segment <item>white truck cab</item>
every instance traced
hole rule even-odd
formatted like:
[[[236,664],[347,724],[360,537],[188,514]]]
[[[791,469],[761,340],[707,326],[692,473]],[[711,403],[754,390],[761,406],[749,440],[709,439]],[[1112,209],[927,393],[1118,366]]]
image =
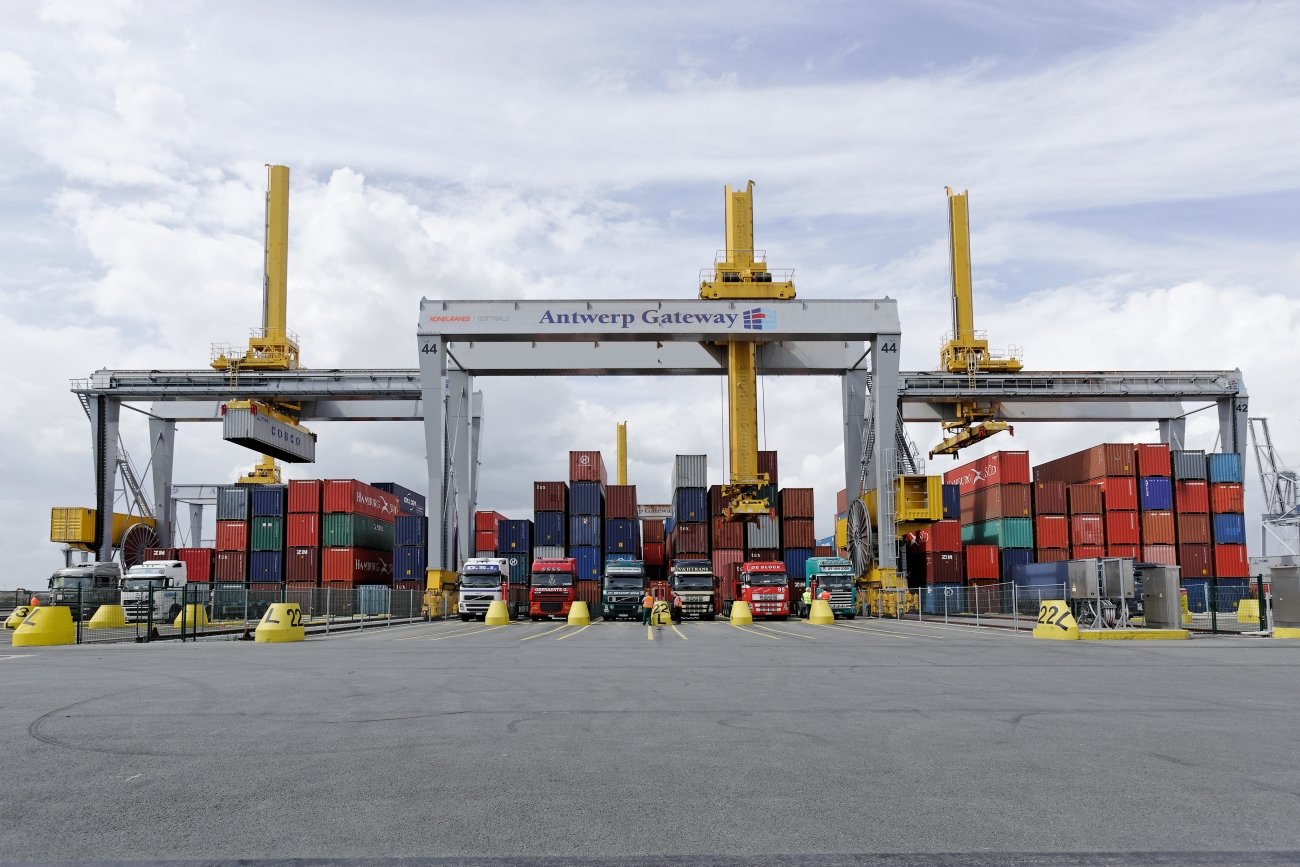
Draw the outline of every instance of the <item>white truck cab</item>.
[[[459,579],[459,590],[458,613],[463,622],[472,618],[485,619],[491,602],[504,599],[503,590],[509,580],[509,564],[506,558],[486,557],[468,558],[461,568]]]
[[[130,568],[122,579],[121,596],[127,622],[137,622],[151,620],[158,622],[171,622],[178,616],[184,603],[184,589],[187,583],[187,571],[184,562],[177,560],[158,560],[145,562]]]

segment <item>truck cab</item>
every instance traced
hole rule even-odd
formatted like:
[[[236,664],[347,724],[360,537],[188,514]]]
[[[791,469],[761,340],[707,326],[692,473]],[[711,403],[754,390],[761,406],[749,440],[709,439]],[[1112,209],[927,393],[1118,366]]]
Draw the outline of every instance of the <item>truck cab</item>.
[[[672,562],[669,579],[670,589],[682,599],[682,618],[713,620],[718,610],[717,603],[716,580],[713,574],[711,561],[706,559],[677,559]]]
[[[458,603],[458,612],[462,621],[468,621],[472,618],[484,620],[492,602],[507,599],[510,567],[506,558],[477,557],[467,559],[460,569],[459,580],[460,589]]]
[[[811,598],[816,600],[823,589],[830,592],[830,607],[835,617],[855,618],[858,608],[858,595],[852,563],[847,559],[839,557],[811,557],[806,562],[806,574]]]
[[[531,568],[529,594],[529,615],[532,620],[567,617],[576,595],[577,564],[575,558],[535,558]]]
[[[55,571],[49,580],[50,604],[69,607],[74,621],[80,621],[84,610],[87,619],[103,604],[119,604],[122,573],[118,563],[111,561],[99,561],[69,566]]]
[[[783,620],[787,619],[790,613],[789,584],[785,564],[778,561],[752,561],[742,563],[739,571],[740,591],[738,597],[748,603],[752,617],[765,617]]]
[[[161,622],[173,622],[182,610],[187,579],[186,565],[180,560],[153,560],[129,568],[121,583],[121,602],[128,622],[154,621]]]
[[[613,621],[625,616],[629,619],[636,619],[640,617],[642,601],[646,586],[645,561],[628,559],[606,559],[602,586],[602,619]]]

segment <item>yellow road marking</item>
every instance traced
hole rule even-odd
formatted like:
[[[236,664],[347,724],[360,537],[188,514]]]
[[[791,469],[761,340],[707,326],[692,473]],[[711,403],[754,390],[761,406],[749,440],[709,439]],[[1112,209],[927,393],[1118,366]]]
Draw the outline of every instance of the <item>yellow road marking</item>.
[[[448,635],[435,637],[427,639],[430,641],[447,640],[446,639],[474,634],[479,634],[488,631],[496,630],[501,628],[505,628],[505,624],[500,626],[486,627],[481,627],[467,631],[463,631]]]
[[[653,628],[650,624],[646,624],[647,632],[647,640],[653,641]]]
[[[521,638],[520,641],[525,641],[546,636],[567,628],[567,623],[548,630],[545,632]]]
[[[744,626],[734,624],[730,624],[732,627],[745,632],[774,640],[782,640],[779,636],[773,635],[769,635],[763,632],[758,632]]]
[[[590,627],[590,623],[577,629],[573,632],[567,635],[561,636],[556,640],[565,640],[573,636]]]
[[[789,632],[772,628],[764,625],[754,624],[754,628],[768,631],[779,634],[811,641],[815,640],[814,637],[801,635],[793,632]]]
[[[680,632],[674,624],[671,628],[676,634],[684,640],[688,640],[687,636]]]

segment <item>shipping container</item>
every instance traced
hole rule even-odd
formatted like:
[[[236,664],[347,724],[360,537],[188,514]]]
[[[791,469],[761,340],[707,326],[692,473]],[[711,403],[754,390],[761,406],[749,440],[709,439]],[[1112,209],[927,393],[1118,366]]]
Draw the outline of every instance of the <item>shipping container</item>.
[[[637,505],[638,507],[636,485],[611,485],[606,487],[605,498],[605,518],[610,519],[630,519],[634,520],[638,518]]]
[[[243,551],[216,551],[212,561],[212,580],[219,581],[234,581],[243,582],[247,581],[248,569],[247,554]]]
[[[539,511],[534,514],[533,546],[564,546],[568,544],[568,535],[570,520],[563,511]],[[587,519],[595,521],[598,517],[587,515]],[[574,544],[595,544],[593,541]]]
[[[1209,544],[1194,544],[1180,544],[1177,548],[1178,563],[1182,577],[1211,577],[1214,573],[1213,547]]]
[[[216,535],[215,542],[217,550],[226,551],[246,551],[248,547],[248,522],[244,520],[217,520],[216,525]]]
[[[391,552],[394,546],[394,524],[366,514],[348,513],[327,513],[322,519],[322,546],[328,548],[352,548]]]
[[[484,531],[480,530],[475,532],[475,537],[474,550],[477,552],[490,552],[495,553],[498,541],[498,534],[496,530]]]
[[[218,521],[247,521],[250,516],[251,503],[250,486],[244,485],[218,486],[216,517]]]
[[[1088,480],[1089,484],[1097,485],[1102,491],[1103,505],[1104,510],[1129,511],[1138,511],[1137,483],[1135,477],[1102,477]]]
[[[836,513],[847,512],[848,504],[847,489],[840,489],[836,495]],[[960,488],[954,484],[951,496],[953,497],[952,502],[959,505]],[[945,503],[948,502],[949,493],[945,490]]]
[[[921,587],[926,585],[960,583],[964,580],[962,554],[954,552],[933,552],[929,553],[909,552],[908,559],[909,576],[908,574],[909,587]]]
[[[531,551],[531,559],[535,561],[539,559],[558,559],[568,557],[566,546],[550,545],[535,545]]]
[[[575,597],[577,601],[582,601],[587,605],[590,616],[594,618],[601,610],[603,582],[596,580],[580,580],[575,587]]]
[[[291,512],[286,519],[286,547],[320,547],[321,517],[318,513],[295,513]]]
[[[1139,519],[1139,513],[1130,511],[1107,510],[1103,516],[1107,544],[1138,545],[1141,541],[1141,525]]]
[[[709,550],[709,525],[701,522],[683,522],[675,525],[670,535],[668,547],[677,558],[692,552],[701,553],[706,557]]]
[[[321,559],[321,574],[322,582],[351,582],[355,585],[364,584],[388,584],[392,581],[393,555],[391,551],[380,551],[356,547],[322,548]],[[327,501],[329,496],[327,481],[326,492]]]
[[[1235,513],[1220,513],[1211,516],[1213,542],[1217,545],[1244,545],[1246,541],[1244,515]]]
[[[956,484],[942,484],[941,494],[943,513],[943,520],[959,520],[961,516],[961,486]],[[842,508],[837,506],[837,513],[847,511],[847,502]]]
[[[921,588],[919,595],[919,603],[923,614],[938,616],[955,615],[966,611],[966,588],[961,584],[951,584],[945,583]]]
[[[1000,574],[1003,580],[1010,580],[1015,568],[1027,564],[1033,563],[1035,554],[1034,549],[1012,548],[999,549],[1000,569]]]
[[[643,560],[647,567],[652,566],[657,566],[661,567],[666,565],[665,559],[664,542],[643,542]]]
[[[782,561],[782,553],[780,549],[754,548],[746,552],[745,561],[751,561],[764,562],[769,561],[778,562]],[[701,556],[709,556],[706,554]]]
[[[961,523],[968,524],[1000,518],[1030,518],[1032,514],[1032,485],[1015,483],[996,485],[977,488],[961,496]]]
[[[711,559],[714,575],[724,580],[725,589],[734,594],[734,583],[738,576],[738,569],[741,563],[745,562],[745,552],[740,550],[724,549],[714,549]],[[735,595],[727,595],[723,598],[733,599]]]
[[[146,561],[157,560],[175,560],[179,559],[177,554],[178,548],[151,548],[146,549],[144,557]]]
[[[673,491],[672,501],[673,517],[674,521],[705,522],[709,521],[707,489],[703,487],[694,487],[690,488],[678,488]]]
[[[249,578],[251,582],[273,583],[277,585],[285,581],[284,560],[284,550],[263,550],[252,552],[249,557]]]
[[[1211,453],[1206,455],[1207,467],[1206,478],[1211,483],[1244,483],[1242,456],[1238,453]]]
[[[1175,507],[1177,511],[1185,513],[1207,513],[1211,510],[1208,489],[1208,483],[1202,480],[1174,481]]]
[[[671,477],[671,489],[675,490],[681,488],[707,488],[707,455],[683,455],[679,454],[675,456],[673,469]]]
[[[743,522],[731,521],[724,518],[714,517],[711,522],[712,528],[711,545],[715,548],[722,548],[743,549],[745,539]]]
[[[722,485],[713,485],[708,488],[709,508],[711,518],[718,517],[724,517],[724,511],[727,505],[722,496],[721,489]]]
[[[187,548],[178,548],[175,558],[186,564],[187,582],[206,583],[212,579],[213,573],[215,550],[212,548],[191,547]]]
[[[500,521],[505,520],[505,516],[495,511],[475,511],[474,516],[475,532],[490,532],[495,535]]]
[[[957,484],[963,496],[977,489],[1004,484],[1031,484],[1029,457],[1028,451],[999,451],[976,459],[943,474],[943,482],[947,484]]]
[[[577,578],[584,580],[596,580],[602,577],[604,565],[604,555],[600,547],[588,546],[571,546],[569,550],[569,556],[575,560],[577,565]]]
[[[1106,556],[1112,558],[1124,558],[1136,560],[1140,557],[1140,545],[1136,544],[1131,544],[1124,543],[1120,544],[1106,544]]]
[[[285,568],[286,581],[292,584],[315,586],[319,585],[320,579],[320,549],[314,546],[296,546],[286,549]]]
[[[591,515],[572,515],[569,522],[569,547],[579,546],[600,548],[602,544],[602,523],[599,516]]]
[[[1048,563],[1066,561],[1070,559],[1070,553],[1068,548],[1037,548],[1035,551],[1035,561],[1038,563]]]
[[[778,522],[770,516],[760,516],[756,521],[747,523],[745,528],[746,544],[747,549],[775,549],[780,547],[779,528]]]
[[[1211,510],[1216,513],[1244,513],[1244,492],[1242,483],[1212,483],[1210,487],[1210,502]]]
[[[638,553],[641,548],[639,534],[639,522],[634,518],[608,518],[605,523],[605,533],[604,544],[606,553]],[[707,528],[701,524],[701,530],[707,535]]]
[[[1134,453],[1132,444],[1100,444],[1087,449],[1040,465],[1033,470],[1034,481],[1061,481],[1070,484],[1108,476],[1132,476],[1134,472]]]
[[[1073,545],[1070,550],[1070,557],[1075,560],[1082,559],[1100,558],[1105,556],[1105,546],[1098,544],[1083,544],[1079,545]]]
[[[1095,485],[1087,483],[1073,483],[1067,485],[1067,500],[1070,515],[1100,515],[1103,510],[1103,500],[1101,488]]]
[[[1063,515],[1039,515],[1034,520],[1034,536],[1038,541],[1039,548],[1068,549],[1070,538],[1070,530],[1069,519]],[[1000,547],[1029,547],[1024,545]]]
[[[1000,577],[999,549],[993,545],[966,545],[963,551],[966,580],[983,579],[996,579]]]
[[[797,579],[793,576],[806,576],[807,561],[813,556],[812,548],[797,547],[793,548],[787,547],[783,553],[783,561],[786,567],[787,574],[792,582],[797,580],[800,585],[799,592],[792,598],[797,599],[802,592],[804,582],[803,578]]]
[[[426,516],[426,500],[425,496],[405,487],[393,482],[375,482],[370,485],[377,489],[393,495],[398,499],[399,515],[422,517]]]
[[[590,481],[575,481],[570,485],[569,504],[569,514],[574,515],[585,515],[602,516],[604,511],[604,488],[602,484]]]
[[[251,516],[255,518],[260,517],[283,517],[286,511],[286,503],[287,487],[283,485],[259,485],[253,490],[251,500]]]
[[[310,431],[270,413],[260,412],[257,405],[238,406],[224,402],[220,407],[223,439],[255,450],[264,455],[291,463],[312,463],[315,459],[316,435]]]
[[[499,522],[498,527],[497,551],[504,555],[517,553],[526,555],[533,547],[533,535],[534,527],[533,522],[525,519],[507,519]]]
[[[759,451],[757,464],[759,474],[768,476],[768,485],[774,490],[779,487],[778,462],[778,455],[776,451]]]
[[[1177,513],[1176,518],[1177,544],[1181,545],[1196,544],[1200,545],[1211,544],[1212,540],[1209,516],[1204,514],[1190,513]]]
[[[665,528],[665,522],[660,519],[647,519],[642,521],[642,538],[644,543],[664,543],[666,539]]]
[[[1172,472],[1170,446],[1164,442],[1156,444],[1139,444],[1135,446],[1135,459],[1136,475],[1141,477],[1156,476],[1170,476]]]
[[[1176,450],[1171,452],[1172,478],[1177,481],[1196,480],[1206,480],[1206,456],[1203,450]]]
[[[780,513],[783,518],[814,518],[814,490],[810,488],[786,488],[779,491],[780,506]]]
[[[1139,509],[1144,510],[1173,510],[1173,496],[1172,481],[1167,477],[1144,477],[1138,480],[1138,489]]]
[[[533,509],[535,513],[548,512],[566,513],[569,508],[569,487],[567,483],[562,481],[535,481],[534,486],[534,496]]]
[[[1070,516],[1070,539],[1072,548],[1079,546],[1103,546],[1105,542],[1105,531],[1102,516],[1098,514],[1075,514]]]
[[[323,481],[319,480],[290,480],[287,485],[287,508],[290,513],[321,513]]]
[[[1177,550],[1174,545],[1160,544],[1142,545],[1140,561],[1147,564],[1166,565],[1173,566],[1177,565]]]
[[[602,486],[608,483],[608,476],[601,452],[597,451],[569,451],[569,481],[591,481],[600,483]]]
[[[787,548],[806,548],[811,549],[815,543],[814,521],[809,518],[784,518],[781,522],[781,535],[782,545]]]
[[[421,515],[399,515],[394,523],[394,547],[426,546],[428,539],[428,517]]]
[[[1060,481],[1041,481],[1035,483],[1033,487],[1034,492],[1033,505],[1035,515],[1066,515],[1068,511],[1067,505],[1066,484]]]
[[[284,519],[280,517],[255,517],[250,522],[249,549],[254,552],[281,551],[285,548],[285,530]]]
[[[525,551],[521,551],[502,555],[507,561],[509,577],[509,583],[513,585],[528,585],[530,580],[531,558]]]
[[[1019,591],[1045,593],[1057,590],[1064,595],[1069,579],[1068,575],[1067,556],[1055,560],[1024,564],[1020,564],[1013,568],[1009,577]],[[1045,600],[1054,598],[1045,595]]]
[[[967,576],[966,601],[969,608],[973,611],[981,614],[996,613],[1005,613],[1004,608],[1009,612],[1011,600],[1006,599],[999,581],[991,579],[977,579]]]
[[[400,502],[395,495],[382,491],[354,479],[332,479],[324,481],[323,498],[323,513],[334,513],[358,514],[390,522],[394,520],[399,511]]]
[[[959,521],[951,520],[946,520],[933,523],[927,528],[920,530],[913,534],[913,543],[924,552],[960,552],[962,548],[961,531],[961,525]]]
[[[1141,530],[1142,534],[1141,542],[1145,545],[1174,545],[1176,541],[1176,531],[1173,512],[1165,510],[1153,510],[1140,513]]]

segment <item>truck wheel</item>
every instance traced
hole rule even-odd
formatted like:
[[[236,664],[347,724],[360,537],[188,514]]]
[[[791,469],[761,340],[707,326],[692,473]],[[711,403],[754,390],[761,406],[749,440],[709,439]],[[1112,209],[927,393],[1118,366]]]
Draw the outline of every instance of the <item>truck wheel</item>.
[[[789,615],[780,615],[777,619],[784,622],[788,620]]]
[[[459,615],[462,622],[468,622],[470,618],[470,615],[466,613],[463,613]]]
[[[847,619],[852,620],[856,618],[856,612],[852,612],[846,615]]]

